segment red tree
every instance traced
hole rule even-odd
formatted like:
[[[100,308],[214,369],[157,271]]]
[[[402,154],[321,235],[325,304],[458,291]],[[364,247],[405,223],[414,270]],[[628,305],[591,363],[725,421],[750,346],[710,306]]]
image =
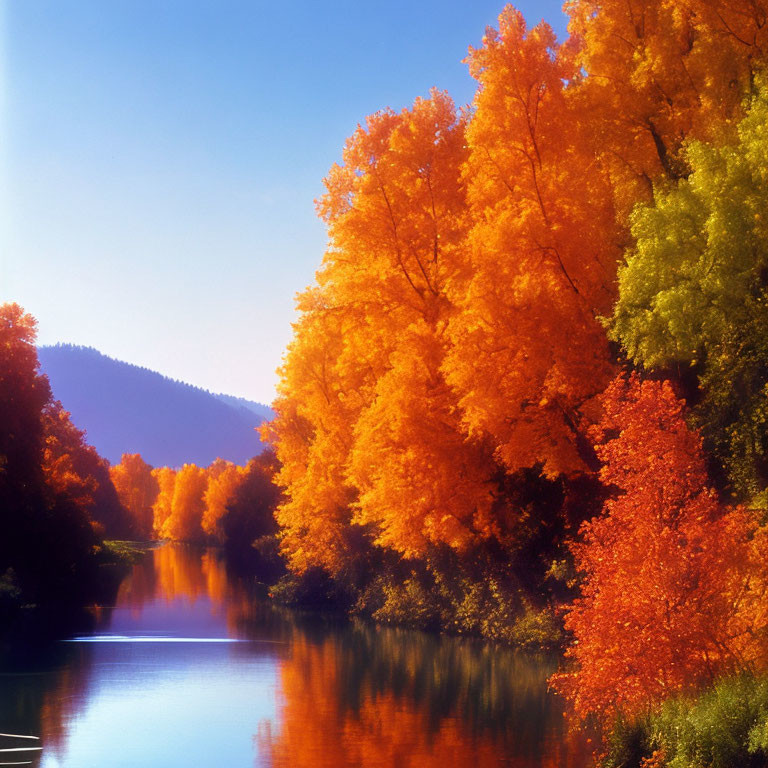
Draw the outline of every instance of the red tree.
[[[708,482],[699,435],[686,426],[683,401],[676,398],[668,382],[642,381],[635,375],[615,379],[604,395],[604,416],[594,431],[598,456],[604,463],[600,478],[621,492],[605,506],[605,514],[583,525],[581,542],[573,545],[577,566],[584,576],[581,595],[566,612],[566,626],[575,638],[567,653],[575,663],[572,671],[554,677],[554,686],[572,700],[578,715],[642,709],[682,689],[713,679],[718,675],[762,665],[765,659],[765,645],[757,639],[766,628],[766,536],[746,510],[722,508]]]

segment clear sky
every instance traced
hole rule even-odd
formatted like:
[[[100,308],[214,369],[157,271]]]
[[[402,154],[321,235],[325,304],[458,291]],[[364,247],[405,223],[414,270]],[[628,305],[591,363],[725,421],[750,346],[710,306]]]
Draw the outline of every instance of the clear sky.
[[[291,333],[295,294],[311,282],[324,250],[326,232],[314,213],[313,199],[322,193],[322,179],[359,121],[381,107],[403,108],[434,86],[448,90],[459,105],[470,101],[475,87],[462,62],[469,45],[478,45],[487,24],[494,24],[503,4],[494,0],[284,0],[0,0],[3,21],[2,180],[0,263],[0,301],[16,300],[39,319],[41,343],[68,342],[96,347],[102,352],[206,388],[268,402],[274,397],[275,372]],[[518,4],[531,25],[545,17],[562,37],[566,28],[559,2],[527,0]]]

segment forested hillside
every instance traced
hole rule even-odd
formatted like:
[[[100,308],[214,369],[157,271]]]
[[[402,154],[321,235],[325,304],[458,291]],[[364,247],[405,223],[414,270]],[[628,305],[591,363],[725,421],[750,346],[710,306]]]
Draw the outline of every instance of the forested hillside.
[[[156,372],[107,357],[94,349],[69,345],[40,347],[38,352],[42,371],[49,378],[54,395],[71,414],[73,422],[87,433],[87,441],[112,463],[119,463],[122,453],[139,453],[153,466],[179,466],[188,462],[207,466],[218,457],[243,465],[264,448],[255,429],[271,412],[268,407],[248,401],[214,395],[202,389],[167,378]]]

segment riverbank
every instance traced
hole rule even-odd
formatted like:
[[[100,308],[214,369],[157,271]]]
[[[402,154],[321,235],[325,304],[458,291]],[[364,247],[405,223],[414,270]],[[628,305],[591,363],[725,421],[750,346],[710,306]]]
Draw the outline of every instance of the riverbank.
[[[159,543],[112,540],[106,540],[96,546],[87,565],[78,575],[74,589],[67,595],[56,594],[55,598],[32,601],[27,598],[18,583],[13,570],[9,568],[0,578],[0,643],[15,643],[18,638],[39,634],[54,636],[67,630],[70,626],[82,624],[88,606],[114,604],[119,586],[134,565],[142,561]]]
[[[1,676],[0,719],[10,732],[40,735],[44,756],[53,756],[59,768],[80,768],[85,765],[181,768],[202,762],[236,768],[257,765],[298,768],[369,768],[396,765],[424,768],[470,764],[485,768],[509,763],[524,768],[561,765],[582,768],[589,766],[589,745],[584,734],[569,734],[560,701],[547,691],[546,680],[558,664],[555,656],[519,653],[484,641],[378,626],[366,621],[340,620],[337,616],[284,609],[257,597],[250,582],[229,572],[220,550],[170,544],[156,548],[130,569],[119,590],[116,605],[91,612],[91,627],[73,627],[68,642],[57,642],[11,662],[0,654]]]
[[[572,574],[566,559],[547,561],[543,558],[526,569],[512,567],[509,560],[501,554],[480,550],[462,558],[447,548],[437,548],[423,559],[407,561],[383,557],[372,549],[355,560],[350,568],[333,575],[319,567],[311,567],[300,573],[291,572],[281,556],[277,536],[263,537],[252,545],[250,557],[239,548],[232,554],[228,545],[222,549],[232,570],[257,582],[267,597],[277,604],[292,608],[338,613],[371,621],[378,624],[452,635],[482,638],[514,648],[537,651],[562,651],[566,640],[559,609],[572,597]]]

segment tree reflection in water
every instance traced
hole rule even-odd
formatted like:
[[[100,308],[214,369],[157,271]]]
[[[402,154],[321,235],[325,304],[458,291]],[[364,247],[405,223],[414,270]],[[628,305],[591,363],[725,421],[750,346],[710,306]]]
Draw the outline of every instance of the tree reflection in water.
[[[256,739],[261,750],[275,767],[376,766],[494,766],[501,765],[577,768],[588,763],[585,735],[569,734],[557,702],[546,691],[546,678],[554,665],[550,659],[525,657],[481,643],[355,625],[340,630],[298,633],[280,670],[279,714],[275,722],[262,722]]]
[[[0,729],[43,736],[44,753],[39,765],[81,768],[77,760],[98,758],[100,767],[117,766],[138,736],[148,748],[132,754],[132,766],[180,767],[207,750],[218,765],[286,767],[375,766],[497,766],[579,768],[588,764],[586,738],[568,733],[559,702],[547,692],[546,681],[557,660],[521,655],[483,642],[441,637],[283,610],[256,598],[249,585],[229,574],[219,552],[174,545],[157,549],[123,581],[114,607],[98,609],[68,634],[160,635],[179,638],[235,638],[244,642],[229,644],[73,644],[53,642],[0,656]],[[154,724],[146,710],[159,706],[165,735],[152,741]],[[106,712],[115,707],[136,714],[132,722],[111,723]],[[95,723],[107,723],[108,733],[94,734]],[[167,706],[152,701],[153,696],[162,697]]]

